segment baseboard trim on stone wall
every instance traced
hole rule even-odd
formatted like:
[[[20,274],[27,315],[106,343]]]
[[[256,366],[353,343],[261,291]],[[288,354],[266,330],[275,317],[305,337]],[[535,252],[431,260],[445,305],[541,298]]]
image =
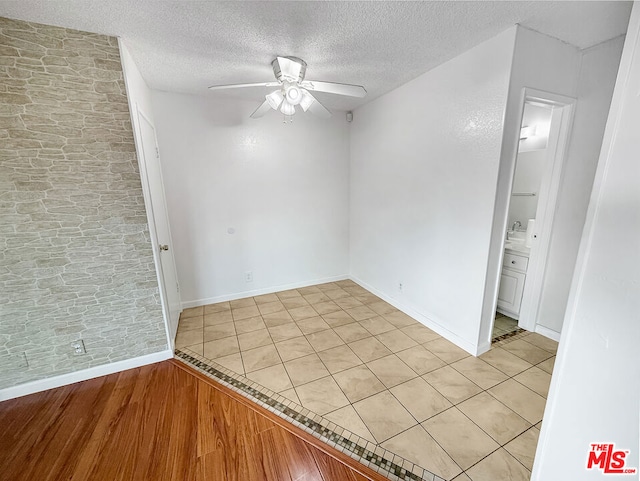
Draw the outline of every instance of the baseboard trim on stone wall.
[[[300,288],[331,282],[350,279],[349,275],[344,275],[329,277],[303,282],[277,286],[225,295],[208,298],[189,301],[183,301],[181,305],[183,309],[239,299],[267,294],[287,290]]]
[[[158,362],[173,358],[173,352],[170,350],[163,350],[155,353],[102,365],[44,379],[34,381],[2,389],[0,389],[0,402],[51,389],[98,377]]]

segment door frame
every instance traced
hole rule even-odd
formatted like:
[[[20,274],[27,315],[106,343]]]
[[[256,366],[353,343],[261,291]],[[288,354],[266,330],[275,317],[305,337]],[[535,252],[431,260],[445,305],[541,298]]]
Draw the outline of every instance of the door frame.
[[[151,240],[154,262],[159,290],[167,340],[169,346],[172,351],[174,351],[176,330],[172,329],[172,321],[170,315],[170,311],[160,256],[159,242],[157,238],[157,233],[153,207],[153,203],[151,197],[147,167],[147,161],[143,147],[140,120],[140,116],[153,127],[156,147],[158,149],[155,125],[139,106],[137,103],[133,103],[133,128],[139,166],[143,195]],[[175,260],[172,252],[169,251],[170,256],[173,263],[175,273]],[[173,246],[169,229],[169,245]],[[162,174],[160,174],[164,191],[164,183],[162,179]],[[164,210],[166,216],[166,204]],[[168,217],[166,220],[168,226]]]
[[[536,223],[533,243],[530,254],[518,324],[522,328],[559,340],[559,334],[541,326],[537,322],[552,235],[553,223],[557,209],[557,203],[560,187],[564,175],[564,166],[570,141],[576,102],[575,98],[526,87],[522,91],[518,114],[519,124],[514,134],[518,137],[514,139],[515,145],[519,145],[520,132],[526,102],[536,102],[558,108],[561,116],[559,129],[554,144],[547,147],[552,153],[547,157],[550,164],[546,167],[538,199],[538,209],[544,208],[543,223]],[[518,148],[510,158],[508,166],[512,175],[507,186],[505,186],[507,202],[502,213],[506,222],[509,210],[518,154]],[[506,235],[502,235],[498,269],[498,275],[493,304],[493,313],[496,307]],[[492,314],[488,340],[490,345],[495,318]]]
[[[546,275],[550,244],[553,233],[553,224],[558,206],[558,198],[564,172],[564,167],[569,145],[576,99],[556,94],[525,89],[523,93],[523,110],[525,102],[531,101],[552,106],[560,116],[560,124],[554,138],[550,137],[548,141],[547,165],[542,179],[537,210],[544,209],[542,217],[542,223],[536,222],[534,236],[530,254],[519,319],[519,327],[534,332],[538,331],[547,336],[559,341],[560,334],[539,325],[538,320],[539,309]]]

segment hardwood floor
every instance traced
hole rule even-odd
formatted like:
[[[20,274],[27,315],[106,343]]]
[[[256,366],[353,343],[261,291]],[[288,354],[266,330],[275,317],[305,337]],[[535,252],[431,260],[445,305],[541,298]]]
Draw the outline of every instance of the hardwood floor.
[[[0,453],[1,479],[8,481],[108,480],[243,481],[255,480],[292,481],[358,481],[386,479],[241,397],[175,361],[171,360],[0,403]]]

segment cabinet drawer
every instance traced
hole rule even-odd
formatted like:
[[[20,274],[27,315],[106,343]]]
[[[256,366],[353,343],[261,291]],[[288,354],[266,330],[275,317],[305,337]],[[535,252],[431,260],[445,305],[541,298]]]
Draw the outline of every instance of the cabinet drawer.
[[[520,271],[526,272],[528,264],[528,257],[516,255],[505,253],[504,256],[503,263],[504,267],[506,267]]]

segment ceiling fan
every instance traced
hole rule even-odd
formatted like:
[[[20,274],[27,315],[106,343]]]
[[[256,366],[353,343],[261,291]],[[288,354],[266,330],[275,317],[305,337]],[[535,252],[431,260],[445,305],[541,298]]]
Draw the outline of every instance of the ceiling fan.
[[[310,112],[321,117],[328,118],[331,114],[310,92],[323,92],[333,94],[363,98],[366,94],[366,90],[362,86],[329,82],[305,80],[307,63],[298,57],[286,56],[288,57],[276,57],[272,62],[272,68],[277,81],[257,83],[210,86],[209,90],[217,90],[252,87],[279,87],[265,96],[265,101],[251,114],[251,118],[260,118],[272,109],[280,112],[290,119],[296,112],[296,106],[306,112]]]

